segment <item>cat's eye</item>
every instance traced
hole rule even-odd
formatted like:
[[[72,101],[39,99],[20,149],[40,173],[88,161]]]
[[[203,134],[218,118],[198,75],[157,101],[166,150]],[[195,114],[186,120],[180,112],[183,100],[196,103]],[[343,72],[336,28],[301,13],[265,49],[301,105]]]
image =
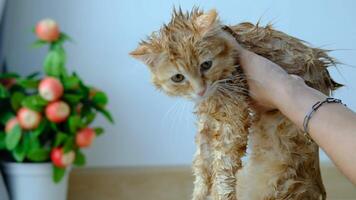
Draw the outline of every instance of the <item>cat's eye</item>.
[[[209,70],[212,66],[212,61],[207,61],[203,62],[200,66],[200,71],[203,72]]]
[[[172,81],[177,83],[181,82],[185,79],[184,75],[180,74],[177,74],[171,77],[171,79]]]

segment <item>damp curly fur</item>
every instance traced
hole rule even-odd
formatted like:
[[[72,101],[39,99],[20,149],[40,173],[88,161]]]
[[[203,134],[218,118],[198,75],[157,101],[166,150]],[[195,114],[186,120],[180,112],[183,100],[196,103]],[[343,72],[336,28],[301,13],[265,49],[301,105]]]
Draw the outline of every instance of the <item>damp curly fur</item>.
[[[312,47],[303,41],[276,30],[270,25],[262,26],[245,22],[229,27],[233,32],[232,34],[224,29],[214,10],[207,12],[195,8],[190,12],[184,12],[180,9],[174,10],[171,21],[139,44],[138,48],[130,54],[143,62],[150,68],[154,85],[171,96],[177,96],[195,100],[198,131],[196,138],[197,150],[194,157],[193,170],[195,176],[193,200],[205,200],[209,198],[216,200],[280,200],[285,199],[304,200],[326,199],[326,193],[322,181],[319,166],[318,147],[314,142],[310,142],[296,126],[278,111],[263,114],[255,112],[251,107],[247,79],[239,65],[239,56],[236,47],[236,41],[245,48],[271,60],[281,66],[289,73],[301,76],[308,85],[328,95],[341,85],[332,80],[326,68],[338,63],[328,55],[328,50]],[[198,65],[206,60],[210,60],[214,63],[210,70],[203,73]],[[178,73],[182,74],[187,79],[179,83],[172,82],[171,77]],[[242,166],[241,158],[245,155],[247,146],[252,151],[245,166]],[[208,95],[197,99],[196,93],[206,86]]]

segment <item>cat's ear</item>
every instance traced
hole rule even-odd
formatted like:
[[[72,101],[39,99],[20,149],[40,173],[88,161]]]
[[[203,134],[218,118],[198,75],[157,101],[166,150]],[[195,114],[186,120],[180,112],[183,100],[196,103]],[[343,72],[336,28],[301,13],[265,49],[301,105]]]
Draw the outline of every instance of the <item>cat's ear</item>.
[[[153,66],[154,62],[157,57],[157,53],[155,53],[149,45],[145,44],[140,44],[134,51],[130,52],[130,55],[135,58],[141,61],[150,66]]]
[[[199,16],[195,19],[195,23],[198,28],[200,33],[204,34],[205,33],[213,26],[217,19],[217,14],[216,10],[213,9]]]

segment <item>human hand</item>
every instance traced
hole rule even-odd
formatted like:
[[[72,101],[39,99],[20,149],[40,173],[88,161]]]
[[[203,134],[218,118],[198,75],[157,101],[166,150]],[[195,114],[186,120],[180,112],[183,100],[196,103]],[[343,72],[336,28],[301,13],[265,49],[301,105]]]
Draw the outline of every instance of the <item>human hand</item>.
[[[249,87],[250,95],[254,101],[254,106],[257,110],[262,111],[267,111],[275,109],[278,109],[281,103],[281,95],[286,95],[286,93],[294,88],[299,85],[306,85],[301,77],[293,75],[290,75],[283,69],[278,65],[271,61],[261,56],[240,47],[239,46],[240,56],[240,63],[242,67],[247,78],[248,83]]]

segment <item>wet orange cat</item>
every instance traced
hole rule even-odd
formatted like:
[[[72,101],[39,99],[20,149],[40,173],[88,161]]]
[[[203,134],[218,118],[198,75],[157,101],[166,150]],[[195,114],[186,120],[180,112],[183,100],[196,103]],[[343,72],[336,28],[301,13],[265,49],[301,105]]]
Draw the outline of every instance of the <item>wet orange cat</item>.
[[[147,40],[140,43],[137,49],[131,52],[132,56],[144,62],[149,68],[152,73],[152,80],[155,86],[171,96],[185,97],[196,102],[196,113],[198,117],[198,132],[196,136],[197,149],[193,164],[195,179],[195,185],[192,200],[204,200],[208,199],[221,200],[266,200],[289,199],[301,200],[316,199],[326,199],[326,194],[321,178],[319,166],[318,146],[307,138],[303,134],[296,126],[278,111],[266,113],[257,113],[249,105],[249,95],[246,79],[239,65],[238,44],[277,63],[290,73],[302,76],[310,86],[328,94],[338,86],[330,77],[326,68],[334,63],[333,59],[329,57],[324,50],[310,47],[301,41],[286,34],[272,29],[271,26],[261,27],[246,23],[242,23],[235,26],[225,26],[219,21],[216,11],[212,10],[206,13],[198,9],[194,9],[189,13],[184,13],[180,10],[174,11],[171,21],[158,31],[153,33]],[[245,154],[247,146],[251,151],[247,163],[243,167],[241,159]]]

